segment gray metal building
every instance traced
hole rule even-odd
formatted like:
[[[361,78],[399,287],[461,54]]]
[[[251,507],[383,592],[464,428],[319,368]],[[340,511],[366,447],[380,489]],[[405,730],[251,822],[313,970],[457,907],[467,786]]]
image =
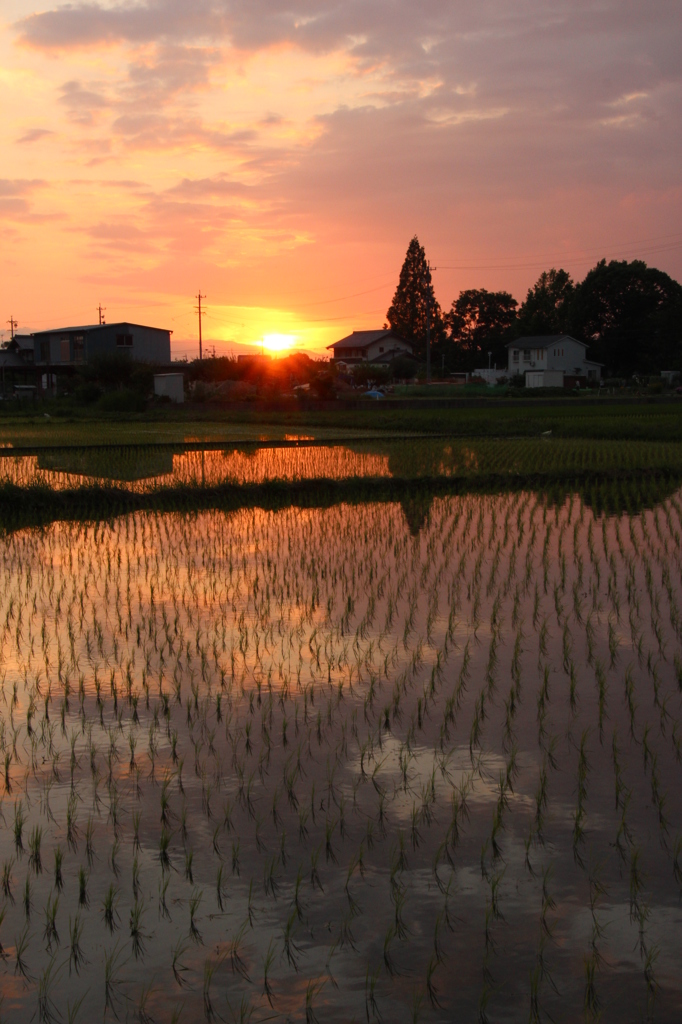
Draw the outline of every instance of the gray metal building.
[[[110,355],[121,355],[134,361],[168,365],[171,361],[170,337],[172,332],[168,330],[125,322],[108,324],[68,327],[35,332],[30,336],[33,340],[32,359],[26,359],[35,365],[47,367],[72,366],[92,362],[97,356]]]

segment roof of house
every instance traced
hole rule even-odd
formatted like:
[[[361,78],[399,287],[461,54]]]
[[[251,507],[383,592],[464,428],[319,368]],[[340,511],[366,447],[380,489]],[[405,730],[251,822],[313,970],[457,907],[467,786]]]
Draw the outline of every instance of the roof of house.
[[[390,330],[385,328],[380,330],[353,331],[352,334],[332,344],[327,346],[327,349],[363,349],[368,347],[373,343],[388,337],[407,344]]]
[[[78,332],[83,332],[97,330],[104,330],[119,327],[138,327],[147,330],[152,330],[163,331],[167,333],[174,333],[167,329],[148,326],[125,321],[123,322],[70,326],[50,329],[33,332],[33,336],[48,335],[61,333]]]
[[[34,344],[33,335],[25,335],[15,334],[9,344],[10,347],[14,346],[16,349],[25,350],[33,350]]]
[[[388,364],[393,362],[396,358],[412,360],[418,362],[417,358],[414,356],[413,352],[407,352],[398,348],[392,348],[387,351],[375,357],[371,362],[375,364],[380,363],[384,363]]]
[[[586,343],[566,334],[556,334],[558,335],[536,336],[524,336],[508,342],[505,347],[530,348],[546,348],[565,340],[569,340],[578,344],[585,348],[589,347]]]

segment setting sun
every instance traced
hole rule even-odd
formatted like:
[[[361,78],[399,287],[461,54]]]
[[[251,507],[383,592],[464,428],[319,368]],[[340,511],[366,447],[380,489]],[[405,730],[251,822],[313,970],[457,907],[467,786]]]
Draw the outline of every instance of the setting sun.
[[[296,335],[277,333],[263,335],[263,344],[264,348],[271,352],[279,352],[288,350],[293,346],[296,340]]]

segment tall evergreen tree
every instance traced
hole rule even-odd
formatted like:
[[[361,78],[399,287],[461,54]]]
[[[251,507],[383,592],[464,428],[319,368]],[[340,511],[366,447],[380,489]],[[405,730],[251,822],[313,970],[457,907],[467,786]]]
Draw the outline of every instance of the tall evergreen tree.
[[[416,355],[424,359],[426,352],[427,318],[427,304],[430,323],[432,345],[437,345],[443,341],[445,334],[442,312],[439,304],[435,298],[431,276],[424,249],[415,235],[409,245],[401,271],[398,285],[391,305],[387,313],[387,320],[392,330],[400,337],[412,344]]]

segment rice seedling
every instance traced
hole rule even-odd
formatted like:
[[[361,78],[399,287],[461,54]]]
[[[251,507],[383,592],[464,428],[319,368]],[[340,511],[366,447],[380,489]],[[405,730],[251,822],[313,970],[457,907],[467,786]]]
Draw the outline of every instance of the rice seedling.
[[[110,1009],[116,1018],[117,1014],[119,978],[116,976],[121,965],[122,951],[117,943],[111,950],[105,951],[104,968],[104,980],[105,992],[104,999],[105,1011]]]
[[[38,1019],[45,1024],[58,1020],[60,1016],[51,996],[51,991],[59,973],[60,968],[56,966],[56,952],[49,961],[38,979]]]
[[[70,939],[69,956],[70,970],[72,966],[78,975],[82,966],[87,963],[81,944],[81,940],[84,927],[84,923],[80,914],[76,914],[73,923],[69,917],[69,929]]]
[[[15,968],[14,973],[22,976],[27,982],[32,981],[25,955],[30,941],[29,928],[28,922],[21,935],[15,937]]]
[[[117,926],[118,916],[116,909],[118,898],[118,891],[114,885],[110,884],[104,899],[102,909],[102,915],[105,923],[110,933],[114,931]]]
[[[48,897],[45,907],[45,921],[44,938],[48,948],[51,949],[53,941],[58,945],[60,941],[56,924],[56,920],[59,904],[59,896],[55,893],[52,897]]]
[[[146,942],[148,937],[141,927],[142,919],[145,909],[143,901],[135,900],[130,910],[129,921],[129,929],[133,954],[136,960],[144,955]]]

